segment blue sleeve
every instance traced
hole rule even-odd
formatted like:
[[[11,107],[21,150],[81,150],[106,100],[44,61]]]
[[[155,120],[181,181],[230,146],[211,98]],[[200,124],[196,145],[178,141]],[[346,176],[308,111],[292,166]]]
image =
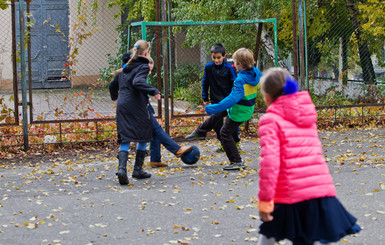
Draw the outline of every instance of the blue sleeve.
[[[207,65],[206,65],[204,69],[204,75],[202,81],[202,98],[204,101],[208,101],[209,100],[208,97],[208,93],[209,85],[206,79]]]
[[[230,65],[231,74],[233,79],[233,81],[235,81],[237,77],[237,74],[234,68]]]
[[[234,86],[230,94],[225,98],[218,103],[205,106],[205,109],[207,113],[211,115],[214,114],[224,111],[230,108],[236,104],[243,98],[245,93],[243,85],[239,82],[235,81]]]

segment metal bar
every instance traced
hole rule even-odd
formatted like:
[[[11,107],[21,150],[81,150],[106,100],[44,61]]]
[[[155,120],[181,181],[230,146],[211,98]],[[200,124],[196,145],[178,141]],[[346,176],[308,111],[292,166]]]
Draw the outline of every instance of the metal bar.
[[[306,0],[304,0],[303,3],[304,10],[303,14],[304,22],[304,57],[305,69],[305,73],[306,89],[309,90],[309,86],[308,71],[308,62],[307,45],[307,26],[306,9]]]
[[[362,118],[362,125],[364,122],[364,109],[365,108],[361,107],[361,112],[362,116],[361,114]],[[369,110],[370,110],[370,109],[369,108]]]
[[[62,134],[63,136],[62,131],[62,125],[63,124],[59,123],[59,127],[60,137],[59,136],[60,140],[61,145],[63,143]]]
[[[278,44],[277,29],[277,22],[275,18],[273,22],[274,24],[274,38],[275,54],[275,67],[278,67]]]
[[[141,29],[142,35],[142,39],[146,41],[147,41],[146,32],[146,23],[144,22],[142,22]]]
[[[126,51],[128,52],[130,47],[131,39],[131,35],[132,27],[130,24],[128,28],[127,39],[127,49]]]
[[[292,21],[293,35],[293,58],[294,70],[294,74],[293,74],[296,80],[298,81],[298,48],[297,29],[297,11],[296,0],[292,0]]]
[[[52,135],[59,135],[59,137],[62,133],[62,135],[71,134],[84,134],[93,133],[97,132],[97,131],[91,131],[73,132],[64,132],[60,131],[57,133],[45,133],[33,134],[29,134],[29,136],[35,136]],[[24,136],[22,135],[24,134],[14,134],[12,135],[0,135],[0,138],[20,137]],[[99,133],[110,132],[117,132],[117,130],[106,130],[100,131],[100,130],[98,131]],[[62,140],[58,142],[63,142]]]
[[[24,0],[20,0],[22,1],[19,1],[19,11],[20,33],[20,53],[21,63],[20,65],[21,69],[22,101],[23,124],[24,144],[24,151],[28,151],[28,120],[27,109],[28,111],[27,104],[27,98],[26,91],[27,87],[25,75],[25,32],[24,34],[25,28],[24,7]]]
[[[16,1],[12,0],[11,4],[12,18],[12,53],[13,73],[13,81],[14,101],[14,114],[15,122],[11,124],[2,124],[2,126],[13,125],[19,125],[19,111],[18,104],[19,100],[18,95],[18,86],[17,67],[17,63],[16,32],[16,20],[15,22],[16,16],[15,12],[16,10],[15,6],[15,2]]]
[[[115,118],[105,118],[101,119],[77,119],[59,120],[55,120],[39,121],[35,121],[30,124],[39,124],[56,123],[70,123],[81,122],[85,122],[108,121],[113,121],[117,119]]]
[[[28,27],[28,32],[29,34],[27,46],[28,48],[28,53],[27,51],[28,57],[28,81],[29,87],[28,91],[29,95],[29,99],[28,103],[29,107],[29,114],[30,122],[33,121],[33,115],[32,90],[32,68],[31,49],[31,29],[32,28]],[[27,1],[27,13],[30,13],[30,1]],[[28,21],[29,23],[30,19],[28,16]]]
[[[168,68],[169,63],[168,58],[167,31],[168,31],[166,26],[163,26],[162,40],[163,54],[163,64],[164,70],[163,83],[165,91],[164,90],[165,116],[165,131],[168,135],[169,133],[170,126],[169,109],[169,83],[168,79],[169,66]],[[167,20],[167,11],[166,0],[162,0],[162,20],[165,21]]]
[[[216,25],[237,24],[243,24],[264,23],[272,23],[276,21],[276,18],[270,18],[272,19],[268,19],[258,20],[257,19],[251,20],[241,20],[221,21],[171,21],[169,22],[162,19],[163,20],[162,22],[152,21],[144,21],[131,23],[132,26],[141,26],[143,22],[144,23],[148,26],[176,26],[174,25],[180,26],[201,25]]]
[[[157,71],[156,69],[157,74],[156,78],[157,82],[157,88],[162,94],[162,86],[161,61],[161,27],[156,27],[156,63]],[[156,21],[160,21],[160,0],[156,0]],[[162,100],[158,100],[158,118],[162,118]]]
[[[99,135],[98,122],[95,122],[96,132],[96,138],[98,142],[99,140],[99,136],[98,138]]]
[[[304,90],[305,88],[305,68],[304,59],[305,61],[304,52],[304,39],[303,20],[303,7],[302,0],[298,0],[298,12],[299,32],[299,47],[300,45],[299,51],[300,57],[299,61],[300,67],[300,82],[301,90]]]

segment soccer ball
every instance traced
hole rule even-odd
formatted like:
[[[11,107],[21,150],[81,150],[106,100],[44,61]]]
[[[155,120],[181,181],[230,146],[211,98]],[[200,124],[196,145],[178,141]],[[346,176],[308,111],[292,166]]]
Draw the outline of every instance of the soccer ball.
[[[199,160],[200,156],[200,152],[197,146],[193,146],[191,151],[190,151],[186,153],[181,156],[181,160],[186,164],[190,165],[194,164]]]

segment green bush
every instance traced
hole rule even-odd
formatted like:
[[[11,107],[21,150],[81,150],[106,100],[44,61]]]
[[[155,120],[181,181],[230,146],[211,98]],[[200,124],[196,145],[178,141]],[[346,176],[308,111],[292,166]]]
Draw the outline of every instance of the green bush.
[[[185,63],[178,65],[173,74],[174,89],[181,88],[186,88],[194,84],[198,81],[201,81],[203,77],[204,69],[201,65],[199,65],[191,63]]]
[[[193,105],[191,106],[197,106],[202,104],[203,102],[203,100],[201,94],[202,89],[201,88],[201,81],[197,81],[197,82],[191,84],[186,88],[180,87],[174,90],[174,97],[179,100],[182,100],[187,101]]]

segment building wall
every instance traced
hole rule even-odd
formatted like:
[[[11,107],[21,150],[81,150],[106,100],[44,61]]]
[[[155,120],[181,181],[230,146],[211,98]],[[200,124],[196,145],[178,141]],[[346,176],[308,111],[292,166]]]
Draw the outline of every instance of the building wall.
[[[0,88],[6,90],[12,89],[12,84],[9,85],[9,83],[12,83],[12,76],[13,78],[12,72],[13,68],[12,67],[12,22],[11,9],[10,7],[4,10],[0,10],[0,24],[1,22],[0,29]]]
[[[115,30],[120,23],[120,18],[114,20],[113,16],[119,12],[119,7],[107,8],[108,0],[104,0],[99,2],[99,7],[96,19],[96,26],[98,29],[79,46],[79,55],[75,58],[79,61],[74,65],[73,69],[77,73],[72,77],[81,76],[80,82],[84,80],[85,76],[89,76],[93,77],[99,74],[99,70],[108,64],[108,59],[106,55],[109,53],[115,55],[119,44],[114,42],[119,36],[119,32]],[[77,0],[70,0],[70,26],[73,27],[77,20]],[[70,37],[74,36],[73,28],[70,28]],[[92,20],[88,19],[89,24],[90,26]],[[87,1],[88,6],[91,1]],[[85,81],[83,82],[87,83],[90,81]]]
[[[78,61],[73,68],[76,73],[71,78],[73,86],[89,84],[94,83],[99,76],[99,70],[108,65],[108,59],[106,55],[109,53],[115,55],[117,51],[119,43],[114,42],[119,36],[119,32],[115,30],[120,23],[120,18],[115,19],[112,17],[120,11],[119,7],[107,8],[108,0],[103,0],[99,2],[99,8],[97,12],[96,23],[97,30],[79,46],[79,54],[75,57]],[[10,7],[5,10],[0,10],[0,90],[12,90],[13,73],[12,60],[12,20],[11,9]],[[69,38],[74,37],[74,26],[77,20],[77,0],[69,0],[69,18],[70,28]],[[89,13],[90,11],[90,1],[87,1],[87,7]],[[91,20],[89,16],[88,26],[91,26]]]

